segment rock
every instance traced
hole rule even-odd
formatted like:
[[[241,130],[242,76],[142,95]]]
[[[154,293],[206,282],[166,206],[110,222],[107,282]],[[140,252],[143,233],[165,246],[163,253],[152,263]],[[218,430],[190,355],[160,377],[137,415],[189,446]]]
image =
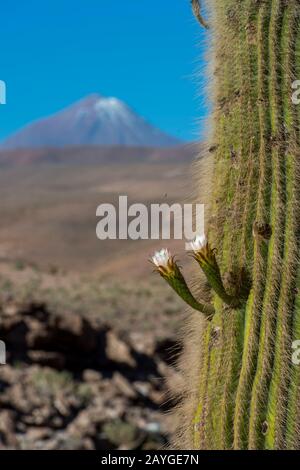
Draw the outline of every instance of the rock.
[[[62,358],[54,355],[55,354],[61,353],[65,356],[64,363],[80,368],[87,360],[87,354],[93,354],[92,362],[96,363],[100,359],[101,353],[101,341],[104,343],[107,327],[95,328],[88,320],[77,314],[71,314],[67,312],[57,313],[50,313],[43,304],[29,304],[23,309],[18,310],[16,305],[12,304],[7,307],[7,314],[0,317],[0,337],[6,343],[10,360],[21,359],[48,365],[55,367],[63,367]],[[37,353],[29,352],[34,350],[41,351]],[[55,365],[58,360],[61,364],[59,366]],[[50,358],[50,353],[54,354]]]
[[[74,437],[70,435],[64,431],[60,431],[52,436],[49,440],[45,441],[42,448],[44,450],[89,450],[85,448],[86,442],[78,437]],[[89,443],[88,445],[90,445],[90,441]]]
[[[19,313],[20,309],[20,306],[16,303],[12,302],[7,302],[9,303],[4,304],[2,312],[3,316],[6,316],[11,317],[15,316]]]
[[[136,381],[135,383],[134,381],[134,386],[136,390],[137,390],[139,394],[145,397],[149,397],[149,395],[151,391],[151,384],[149,383],[144,382],[140,382]]]
[[[32,400],[41,398],[34,395],[28,397],[27,393],[24,389],[24,383],[19,382],[10,387],[1,398],[1,402],[5,401],[4,402],[11,405],[14,409],[23,415],[30,414],[33,410],[35,406]]]
[[[26,336],[29,330],[28,326],[25,320],[21,319],[17,316],[4,318],[0,323],[0,335],[1,339],[5,342],[7,350],[8,357],[10,358],[11,353],[22,351],[23,352],[27,350],[26,341]]]
[[[131,334],[121,336],[110,328],[72,313],[53,313],[43,304],[28,304],[22,307],[10,301],[4,315],[0,315],[0,338],[6,342],[9,354],[8,364],[0,369],[0,448],[33,449],[49,450],[66,449],[82,450],[87,449],[107,450],[115,448],[123,449],[158,448],[159,443],[165,443],[166,426],[166,417],[162,417],[160,411],[166,399],[166,386],[161,377],[167,376],[175,389],[179,388],[181,377],[175,367],[171,367],[165,362],[171,362],[165,350],[177,344],[171,340],[157,342],[153,335]]]
[[[5,367],[3,367],[1,366],[0,372],[1,370],[1,380],[7,384],[10,385],[17,382],[20,375],[19,371],[8,364],[6,364]]]
[[[133,399],[137,398],[137,394],[130,382],[123,376],[118,372],[115,372],[113,376],[113,382],[117,389],[121,395],[131,399]]]
[[[111,331],[109,331],[106,336],[106,354],[109,360],[131,367],[136,367],[136,362],[133,357],[131,353],[130,348],[125,342],[120,339]]]
[[[91,383],[97,383],[101,381],[103,377],[101,373],[97,371],[89,369],[87,369],[83,371],[82,377],[84,382]]]
[[[70,424],[67,428],[66,430],[69,434],[73,436],[77,436],[81,437],[91,435],[95,435],[96,431],[95,424],[93,423],[91,410],[87,409],[88,410],[82,410]]]
[[[40,364],[41,365],[50,367],[61,370],[65,367],[66,361],[65,357],[62,353],[36,350],[32,350],[28,352],[28,356],[31,361],[36,364]]]
[[[41,440],[44,440],[50,437],[51,435],[51,431],[49,428],[45,427],[28,427],[26,430],[26,434],[28,439],[33,441],[33,442]]]
[[[56,334],[56,338],[59,343],[55,345],[60,349],[66,348],[68,344],[71,344],[74,349],[78,349],[83,352],[88,352],[96,349],[97,343],[97,335],[95,330],[87,320],[79,315],[65,313],[63,314],[58,314],[52,317],[49,323],[51,328],[53,328],[53,333]]]
[[[51,419],[53,416],[53,411],[51,407],[47,405],[43,406],[44,407],[34,409],[30,415],[25,415],[22,419],[23,422],[28,425],[43,426],[43,427],[51,424]],[[52,424],[56,424],[53,422],[52,420]]]
[[[154,433],[159,434],[161,431],[161,426],[159,422],[151,422],[146,424],[144,428],[146,431],[150,433]]]
[[[68,417],[70,414],[70,404],[66,399],[64,396],[59,396],[54,399],[53,405],[56,410],[64,417]]]
[[[121,420],[117,420],[107,424],[103,428],[103,433],[107,439],[111,442],[111,444],[119,448],[121,446],[122,449],[135,449],[142,442],[145,437],[144,432],[140,430],[132,424],[126,422]]]
[[[152,334],[142,333],[134,331],[129,333],[130,342],[134,348],[134,350],[138,352],[139,353],[146,354],[149,356],[153,356],[155,348],[155,339]]]
[[[95,446],[93,440],[90,438],[85,438],[82,440],[82,444],[83,450],[95,450]]]
[[[122,398],[116,399],[115,397],[112,399],[108,400],[108,401],[105,405],[103,412],[104,418],[106,422],[109,422],[123,417],[125,413],[126,405],[126,404]]]
[[[4,410],[0,411],[0,437],[2,434],[2,441],[9,447],[13,446],[13,447],[17,445],[17,440],[15,434],[15,414],[13,411],[9,410]]]
[[[162,407],[164,405],[162,404],[166,402],[166,392],[164,389],[163,391],[153,390],[151,387],[149,394],[149,398],[152,402],[154,404],[158,406],[158,407]]]
[[[35,349],[60,352],[75,354],[79,351],[83,354],[95,350],[97,346],[97,332],[87,320],[76,314],[61,313],[45,316],[42,320],[39,318],[26,317],[26,324],[28,331],[26,338],[26,344],[29,349]]]

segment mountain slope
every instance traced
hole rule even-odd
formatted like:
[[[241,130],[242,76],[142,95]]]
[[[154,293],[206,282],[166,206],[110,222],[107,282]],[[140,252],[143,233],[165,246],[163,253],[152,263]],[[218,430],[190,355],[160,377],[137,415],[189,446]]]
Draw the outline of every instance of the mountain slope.
[[[162,132],[143,119],[124,103],[116,98],[102,96],[94,94],[49,117],[39,120],[28,125],[5,140],[2,147],[11,149],[20,148],[55,147],[63,147],[73,145],[110,145],[154,147],[167,147],[180,144],[180,141]]]

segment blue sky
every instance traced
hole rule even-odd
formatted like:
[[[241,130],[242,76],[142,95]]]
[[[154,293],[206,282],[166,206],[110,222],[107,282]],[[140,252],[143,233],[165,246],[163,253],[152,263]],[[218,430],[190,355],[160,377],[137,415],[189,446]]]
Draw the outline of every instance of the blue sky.
[[[55,112],[83,97],[94,92],[109,96],[115,96],[123,100],[148,120],[165,131],[186,140],[198,139],[202,126],[202,119],[207,113],[204,91],[205,78],[204,71],[204,61],[206,34],[195,21],[191,13],[189,0],[29,0],[12,0],[1,5],[1,26],[0,31],[1,59],[0,80],[5,80],[7,87],[7,104],[0,107],[0,139],[31,121]],[[203,72],[203,78],[194,79],[196,70]]]

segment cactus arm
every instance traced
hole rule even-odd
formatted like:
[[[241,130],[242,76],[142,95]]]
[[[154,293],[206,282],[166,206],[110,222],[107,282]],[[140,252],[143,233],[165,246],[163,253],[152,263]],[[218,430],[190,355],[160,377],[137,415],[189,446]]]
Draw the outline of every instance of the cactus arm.
[[[154,267],[154,271],[158,273],[170,286],[184,302],[195,310],[201,312],[207,319],[211,319],[215,312],[215,311],[212,305],[203,303],[195,299],[188,286],[180,268],[174,258],[167,249],[163,249],[159,252],[156,252],[154,256],[149,260]]]
[[[200,302],[193,296],[184,279],[182,275],[178,277],[165,278],[168,283],[173,289],[191,308],[204,314],[207,318],[211,318],[214,315],[215,311],[212,305],[207,304]]]
[[[240,299],[230,295],[225,290],[221,275],[218,264],[211,265],[207,263],[199,262],[200,265],[210,285],[215,292],[227,305],[235,307],[239,304]]]

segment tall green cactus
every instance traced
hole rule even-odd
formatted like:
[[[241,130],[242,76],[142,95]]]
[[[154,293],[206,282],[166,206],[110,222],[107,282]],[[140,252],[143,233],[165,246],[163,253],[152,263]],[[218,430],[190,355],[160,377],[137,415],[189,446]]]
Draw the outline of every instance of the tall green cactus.
[[[212,289],[213,316],[207,319],[198,313],[192,313],[183,360],[185,379],[182,404],[177,411],[179,422],[179,446],[194,449],[300,449],[300,366],[292,363],[293,341],[300,340],[300,145],[300,107],[292,103],[292,83],[300,77],[300,4],[298,0],[209,0],[207,4],[208,14],[204,24],[209,26],[208,35],[212,37],[213,129],[210,148],[213,153],[213,187],[208,228],[209,246],[214,249],[220,275],[219,283],[236,302],[227,302],[207,276]]]

